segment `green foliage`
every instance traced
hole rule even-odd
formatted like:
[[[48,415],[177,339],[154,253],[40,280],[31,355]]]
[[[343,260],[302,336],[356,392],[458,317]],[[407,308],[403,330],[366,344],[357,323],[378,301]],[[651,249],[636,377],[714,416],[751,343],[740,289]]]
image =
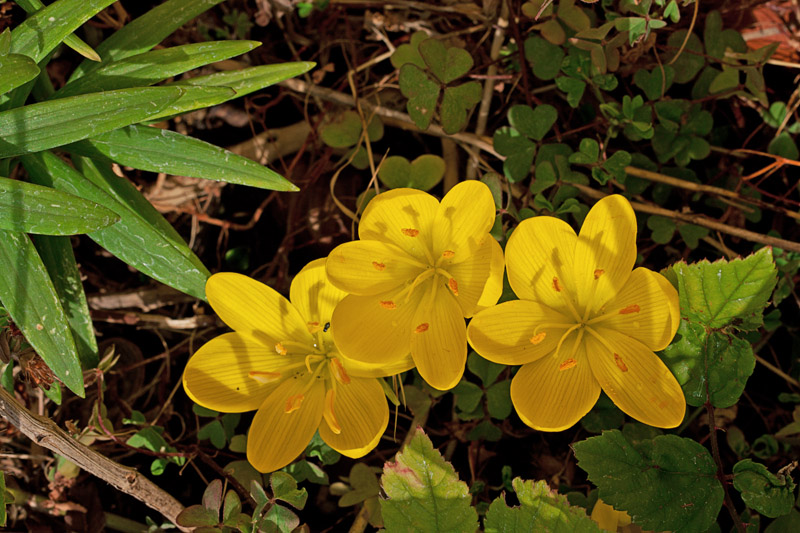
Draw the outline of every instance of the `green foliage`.
[[[764,465],[746,459],[733,466],[733,486],[741,492],[742,498],[747,505],[763,515],[772,518],[789,514],[794,506],[794,493],[795,485],[790,475],[781,474],[777,476],[770,473]]]
[[[386,187],[391,188],[409,187],[425,191],[432,189],[441,181],[445,172],[445,161],[439,156],[431,154],[423,154],[410,162],[403,156],[391,156],[385,159],[378,172],[378,177]]]
[[[723,487],[716,478],[717,468],[707,450],[695,441],[673,435],[665,435],[632,443],[620,431],[612,430],[572,445],[580,467],[587,472],[590,480],[598,486],[601,499],[618,510],[627,511],[635,523],[648,530],[682,532],[705,531],[715,520],[723,501]]]
[[[495,132],[493,140],[495,150],[502,155],[506,156],[503,166],[504,174],[509,181],[515,182],[520,181],[529,175],[537,145],[535,141],[541,141],[557,120],[557,111],[551,105],[541,105],[533,109],[524,105],[517,105],[509,109],[508,116],[511,127],[500,128]]]
[[[477,528],[477,514],[470,504],[471,499],[466,484],[460,481],[451,464],[447,463],[434,448],[430,440],[420,428],[405,448],[396,455],[396,460],[385,464],[381,484],[387,496],[381,503],[383,517],[387,531],[445,532],[474,532]]]
[[[597,532],[601,531],[595,522],[589,519],[584,509],[570,505],[566,497],[551,490],[545,481],[525,481],[517,477],[513,481],[514,491],[520,503],[517,507],[509,508],[506,504],[503,496],[493,501],[488,510],[484,524],[484,532],[495,533],[517,531],[554,531]]]
[[[127,440],[126,444],[135,448],[143,448],[154,452],[172,454],[176,455],[164,457],[157,457],[151,464],[150,470],[152,474],[157,476],[164,473],[167,463],[171,462],[179,466],[184,465],[186,461],[185,457],[176,454],[177,450],[168,444],[162,435],[163,429],[156,426],[142,428],[138,431]]]

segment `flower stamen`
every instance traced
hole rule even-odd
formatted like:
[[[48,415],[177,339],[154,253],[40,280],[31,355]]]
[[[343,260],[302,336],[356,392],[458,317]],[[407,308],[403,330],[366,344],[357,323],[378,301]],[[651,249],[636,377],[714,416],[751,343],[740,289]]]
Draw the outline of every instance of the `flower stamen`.
[[[455,252],[451,250],[446,250],[442,253],[442,257],[445,259],[449,259],[455,256]]]
[[[553,287],[556,292],[561,292],[562,290],[562,288],[557,277],[553,277],[553,282],[552,280]]]
[[[374,261],[373,260],[372,264],[374,268],[378,271],[383,271],[386,267],[385,263]]]
[[[594,279],[597,280],[603,275],[605,271],[601,269],[595,269],[593,275],[594,275]]]
[[[530,339],[531,344],[536,345],[540,344],[546,337],[546,332],[541,332],[533,335]]]
[[[458,291],[458,285],[457,281],[453,278],[450,278],[448,282],[448,286],[452,292],[455,296],[458,296],[459,292]]]
[[[275,349],[277,353],[284,356],[288,353],[286,349],[282,343],[278,342],[275,346]]]
[[[254,371],[250,371],[247,376],[258,382],[264,384],[273,383],[279,380],[282,376],[281,372]]]
[[[304,398],[304,394],[298,394],[294,395],[291,395],[287,400],[284,410],[286,414],[293,412],[299,409],[301,405]]]
[[[418,333],[416,334],[422,333],[428,330],[429,328],[429,324],[427,323],[422,323],[415,328],[414,333]]]
[[[416,237],[420,234],[419,230],[411,228],[402,228],[401,230],[402,234],[411,237]]]
[[[557,355],[559,352],[562,345],[571,332],[583,326],[583,324],[575,324],[568,329],[562,336],[557,345],[555,353]],[[582,332],[579,333],[579,338],[578,343],[582,336]]]
[[[616,366],[623,372],[627,372],[628,370],[627,366],[626,365],[623,361],[619,354],[615,353],[613,355]]]
[[[618,313],[623,315],[627,314],[638,313],[640,312],[640,308],[638,304],[633,304],[621,309],[620,309]]]
[[[391,310],[396,309],[396,305],[394,301],[388,300],[384,301],[380,301],[379,303],[381,307],[387,309]]]
[[[574,367],[577,365],[577,361],[573,358],[568,358],[559,365],[559,371],[563,371]]]
[[[335,357],[330,360],[330,369],[331,373],[338,382],[345,385],[349,384],[351,380],[340,360]]]
[[[312,334],[312,335],[316,333],[322,329],[319,322],[317,321],[313,321],[315,322],[308,322],[307,324],[307,328],[310,334]]]
[[[337,435],[341,433],[341,427],[336,419],[334,411],[335,390],[332,388],[327,391],[324,404],[323,415],[326,422],[333,433]]]

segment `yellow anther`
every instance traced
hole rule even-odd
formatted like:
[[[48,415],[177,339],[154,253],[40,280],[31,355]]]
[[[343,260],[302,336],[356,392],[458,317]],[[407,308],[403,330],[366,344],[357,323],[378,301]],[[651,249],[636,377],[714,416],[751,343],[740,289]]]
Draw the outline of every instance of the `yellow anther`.
[[[636,313],[640,312],[640,307],[636,304],[632,304],[620,310],[619,313],[623,315],[628,314]]]
[[[446,250],[442,253],[442,257],[446,259],[449,259],[455,256],[455,252],[451,250]]]
[[[375,261],[373,261],[372,264],[375,269],[379,271],[383,271],[385,268],[387,266],[383,263]]]
[[[304,394],[297,394],[289,397],[287,400],[284,411],[288,414],[299,409],[301,405],[304,398]]]
[[[559,365],[559,370],[562,371],[575,367],[577,365],[577,361],[573,358],[569,358],[563,362]]]
[[[335,416],[334,410],[335,390],[332,388],[327,391],[324,404],[323,415],[324,418],[332,432],[337,435],[341,433],[341,428]]]
[[[350,378],[341,362],[338,358],[332,358],[330,361],[330,366],[331,372],[335,379],[340,383],[346,385],[350,383]]]
[[[604,273],[605,271],[601,269],[598,269],[594,270],[594,279],[596,280],[600,278]]]
[[[390,300],[386,300],[388,301],[380,301],[380,306],[386,309],[390,309],[391,310],[396,308],[396,303]]]
[[[428,330],[429,328],[429,324],[427,323],[422,323],[415,328],[414,333],[422,333]]]
[[[546,332],[541,332],[537,334],[536,334],[530,338],[530,342],[535,345],[537,345],[541,343],[546,337]]]
[[[404,235],[411,237],[415,237],[419,235],[419,230],[411,228],[402,228],[401,231]]]
[[[560,292],[561,292],[562,289],[558,279],[559,278],[555,277],[553,279],[553,287],[555,291]]]
[[[615,363],[619,369],[623,372],[627,372],[628,370],[627,366],[619,355],[619,354],[615,353],[613,354]]]
[[[455,296],[458,296],[459,292],[458,291],[458,285],[457,281],[453,278],[450,278],[448,282],[448,286]]]
[[[275,349],[278,354],[283,355],[287,355],[287,351],[283,344],[279,342],[275,345]]]
[[[251,378],[262,384],[273,383],[281,378],[281,372],[251,371],[247,374]]]
[[[315,321],[313,322],[308,322],[307,324],[307,328],[309,332],[309,333],[314,334],[320,331],[322,331],[322,327],[321,327],[319,322]]]

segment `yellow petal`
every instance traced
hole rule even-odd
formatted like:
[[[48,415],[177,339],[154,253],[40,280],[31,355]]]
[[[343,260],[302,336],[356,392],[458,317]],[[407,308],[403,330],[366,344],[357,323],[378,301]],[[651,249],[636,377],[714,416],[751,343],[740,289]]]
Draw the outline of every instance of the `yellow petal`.
[[[511,287],[520,299],[537,301],[566,315],[571,316],[567,299],[574,298],[575,286],[572,277],[572,266],[574,259],[574,249],[578,239],[573,230],[565,221],[552,217],[541,216],[523,220],[510,236],[505,252],[507,273]]]
[[[495,215],[495,207],[493,197],[487,185],[475,180],[468,180],[457,184],[443,198],[436,214],[433,230],[433,245],[434,255],[438,256],[447,251],[452,252],[452,262],[457,263],[468,259],[490,237],[488,233],[494,223]]]
[[[257,409],[272,390],[276,387],[277,383],[263,383],[249,376],[251,371],[266,372],[279,372],[288,362],[287,357],[279,355],[272,346],[264,345],[243,333],[227,333],[213,339],[202,346],[188,361],[183,376],[183,385],[188,396],[196,403],[205,407],[222,412],[243,412]]]
[[[367,205],[359,225],[359,236],[361,240],[374,240],[395,244],[417,259],[424,260],[430,252],[432,240],[432,225],[439,203],[433,196],[415,189],[399,188],[379,194]]]
[[[642,423],[663,428],[675,428],[683,421],[686,405],[683,392],[676,379],[660,358],[640,342],[612,329],[597,327],[596,332],[602,341],[593,335],[586,335],[587,349],[592,369],[599,384],[613,402],[624,412]]]
[[[271,288],[247,276],[235,273],[224,272],[211,275],[206,284],[206,294],[213,309],[224,322],[235,331],[248,334],[269,347],[278,342],[290,339],[299,342],[313,343],[313,338],[308,332],[305,320],[298,311],[287,299]]]
[[[498,242],[493,238],[489,240],[492,247],[492,256],[490,266],[490,273],[476,307],[476,312],[490,307],[495,305],[502,295],[505,266],[505,262],[503,250]]]
[[[347,385],[337,385],[333,409],[341,430],[339,434],[334,433],[326,422],[321,424],[319,430],[321,437],[329,446],[347,457],[356,458],[364,456],[376,446],[387,426],[389,417],[389,409],[382,388],[377,380],[368,378],[355,378]]]
[[[466,260],[452,265],[443,264],[443,268],[457,281],[457,294],[451,290],[457,301],[464,317],[470,317],[475,311],[487,283],[492,266],[494,243],[499,247],[496,241],[490,237]],[[502,270],[500,284],[502,292]]]
[[[307,329],[314,330],[314,323],[323,330],[325,324],[330,322],[335,306],[348,294],[337,288],[328,280],[325,269],[325,258],[312,261],[305,266],[293,279],[290,290],[290,300],[306,321]]]
[[[641,267],[634,270],[627,282],[620,292],[605,305],[603,312],[610,315],[597,326],[613,329],[640,341],[651,350],[656,351],[666,348],[674,336],[678,325],[677,321],[673,321],[673,311],[678,305],[678,294],[668,281],[661,275]],[[669,287],[666,291],[659,278],[664,280]]]
[[[575,247],[574,272],[579,307],[584,308],[589,304],[592,314],[622,289],[631,274],[637,254],[636,245],[637,226],[634,212],[628,200],[619,195],[611,195],[602,199],[595,204],[586,216]]]
[[[368,378],[386,377],[401,373],[414,368],[415,364],[409,352],[406,357],[385,363],[375,364],[367,363],[340,356],[340,360],[349,376]]]
[[[291,379],[282,383],[266,398],[253,419],[247,439],[247,459],[259,472],[272,472],[289,464],[303,451],[319,427],[322,417],[326,387],[321,382],[304,392],[304,388],[308,381],[307,379]],[[298,408],[287,413],[287,400],[303,393],[303,398]]]
[[[516,365],[528,363],[540,358],[555,350],[561,337],[567,328],[542,327],[537,329],[540,324],[555,323],[569,323],[570,319],[539,303],[526,300],[517,300],[502,303],[478,313],[471,320],[467,331],[469,342],[478,354],[493,362],[510,365]]]
[[[619,521],[619,515],[622,514],[609,505],[598,499],[591,513],[591,520],[595,521],[601,529],[615,533],[617,532]]]
[[[432,282],[425,283],[426,294],[413,319],[411,326],[411,353],[418,370],[428,384],[439,390],[449,390],[459,382],[463,374],[467,354],[466,345],[466,326],[460,307],[451,293],[443,287],[434,290]]]
[[[655,278],[661,287],[665,295],[664,304],[668,306],[670,310],[670,330],[672,333],[669,341],[670,343],[680,324],[680,302],[678,292],[668,279],[662,275],[654,272]],[[656,351],[664,348],[655,348]]]
[[[404,298],[396,298],[398,292],[375,296],[360,296],[350,295],[346,297],[337,305],[332,318],[330,330],[339,352],[346,358],[371,364],[386,364],[406,359],[411,350],[410,338],[411,324],[416,308],[423,294],[418,288],[407,303]],[[387,305],[391,301],[394,307]]]
[[[511,382],[511,399],[522,421],[534,429],[545,431],[562,431],[572,426],[591,410],[599,397],[600,387],[592,374],[592,370],[587,359],[583,341],[573,354],[574,343],[577,337],[574,332],[563,345],[559,354],[552,354],[522,366]]]
[[[326,265],[327,274],[334,285],[352,294],[363,295],[373,295],[389,291],[413,279],[424,270],[428,263],[422,264],[395,245],[373,240],[351,241],[338,246],[329,254]]]

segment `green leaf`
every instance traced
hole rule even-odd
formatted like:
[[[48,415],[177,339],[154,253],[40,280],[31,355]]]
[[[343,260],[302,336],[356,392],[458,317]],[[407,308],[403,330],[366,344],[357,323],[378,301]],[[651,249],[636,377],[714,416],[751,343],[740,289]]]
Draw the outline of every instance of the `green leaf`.
[[[410,63],[415,65],[424,70],[426,65],[422,57],[419,52],[419,44],[430,37],[425,31],[418,31],[411,35],[410,42],[399,46],[391,56],[391,62],[394,67],[399,69],[405,64]]]
[[[67,84],[52,95],[51,99],[55,99],[95,92],[152,85],[168,78],[208,64],[243,54],[257,47],[261,43],[254,41],[219,41],[183,45],[146,52],[108,63],[90,73]]]
[[[621,410],[611,401],[605,393],[602,392],[597,402],[591,410],[579,421],[586,431],[595,434],[599,434],[605,430],[616,429],[623,425],[625,417]]]
[[[541,141],[550,130],[555,123],[558,117],[558,111],[553,107],[546,104],[541,104],[532,109],[529,105],[516,105],[511,107],[508,112],[508,117],[510,125],[521,133],[534,140]]]
[[[705,531],[716,519],[724,498],[724,489],[716,477],[717,468],[709,452],[696,441],[672,435],[664,435],[632,445],[619,430],[612,430],[572,445],[580,467],[586,471],[590,480],[599,487],[599,497],[617,510],[627,511],[635,523],[645,529],[660,531],[669,530],[678,533]]]
[[[626,168],[631,162],[631,154],[624,150],[618,150],[602,163],[602,168],[609,173],[616,179],[624,182],[626,175]]]
[[[534,75],[541,80],[549,81],[555,78],[561,69],[561,63],[565,55],[564,51],[560,46],[554,45],[539,37],[534,35],[526,39],[524,43],[524,54],[526,58],[531,64],[532,70]]]
[[[648,99],[652,101],[660,99],[666,92],[674,81],[675,71],[671,66],[667,65],[662,68],[657,67],[650,71],[641,69],[637,70],[634,76],[634,84],[643,90]]]
[[[444,176],[445,168],[445,162],[441,157],[431,154],[423,154],[411,162],[403,156],[391,156],[385,159],[378,172],[378,177],[384,185],[390,188],[396,188],[407,187],[427,191],[437,185]]]
[[[1,470],[0,473],[0,528],[6,525],[7,516],[6,505],[13,502],[13,498],[7,500],[6,493],[6,488],[4,474]]]
[[[704,325],[709,328],[721,328],[731,325],[742,330],[752,330],[758,328],[763,322],[762,313],[771,295],[777,281],[775,265],[770,248],[764,248],[744,259],[722,260],[711,263],[703,261],[689,265],[683,262],[676,263],[672,268],[677,278],[677,285],[680,296],[681,316]]]
[[[213,479],[208,485],[204,491],[202,498],[202,505],[206,508],[213,511],[218,514],[223,502],[223,485],[221,479]]]
[[[682,224],[677,227],[679,232],[684,241],[690,249],[695,249],[699,244],[699,240],[707,236],[710,232],[710,229],[692,224]]]
[[[280,505],[273,505],[258,525],[258,532],[271,533],[290,533],[300,525],[300,520],[294,512]]]
[[[520,505],[512,508],[507,507],[504,495],[494,500],[488,510],[484,524],[486,533],[500,533],[530,531],[567,531],[579,533],[600,532],[600,528],[586,514],[584,508],[571,506],[566,497],[551,490],[545,481],[524,481],[520,478],[515,478],[512,483]]]
[[[270,485],[272,489],[274,498],[285,502],[291,505],[297,509],[303,509],[307,500],[308,495],[305,488],[297,489],[297,483],[292,476],[284,472],[279,471],[272,474],[270,478]]]
[[[481,388],[470,382],[462,379],[452,390],[452,392],[455,397],[455,406],[462,412],[467,413],[471,413],[478,407],[483,396],[483,392]]]
[[[703,37],[703,41],[705,44],[707,54],[720,60],[724,58],[725,48],[725,44],[722,39],[722,16],[718,10],[713,10],[706,15]]]
[[[76,29],[100,11],[114,2],[114,0],[58,0],[29,17],[11,32],[11,52],[23,54],[32,58],[37,64],[42,59]]]
[[[735,88],[739,85],[739,69],[734,68],[723,65],[722,71],[711,81],[708,90],[710,94],[718,93]]]
[[[652,232],[651,237],[655,243],[662,244],[666,244],[671,241],[677,226],[674,221],[670,218],[657,215],[651,215],[647,221],[647,226]]]
[[[65,237],[33,236],[33,242],[50,276],[68,320],[76,346],[78,355],[84,369],[95,368],[99,361],[98,347],[85,293],[82,285],[81,274],[76,263],[72,245],[70,239]]]
[[[705,64],[703,43],[693,32],[681,54],[672,65],[675,71],[674,83],[685,83],[692,80],[703,67]],[[667,41],[667,47],[674,51],[668,53],[664,59],[666,63],[670,62],[682,45],[688,30],[682,29],[671,33]]]
[[[100,61],[99,55],[87,44],[75,35],[71,34],[64,38],[64,43],[71,48],[86,58],[95,61]],[[16,3],[28,13],[31,14],[45,7],[45,6],[40,0],[17,0]]]
[[[162,451],[168,446],[163,436],[152,427],[147,427],[141,429],[136,433],[127,439],[126,444],[136,448],[144,448],[153,451]]]
[[[193,77],[168,84],[168,85],[230,88],[234,91],[237,98],[254,92],[307,72],[317,65],[313,62],[290,62],[270,65],[263,65],[235,71],[224,71],[209,75]]]
[[[503,166],[504,174],[508,180],[514,183],[525,179],[529,174],[536,150],[536,144],[513,128],[505,127],[501,127],[496,130],[493,137],[493,145],[496,151],[502,155],[506,156]]]
[[[472,57],[467,51],[457,47],[446,48],[442,42],[433,38],[429,38],[419,43],[418,48],[420,54],[425,63],[436,78],[443,84],[448,84],[466,74],[472,67],[474,63]]]
[[[218,449],[224,449],[226,444],[226,439],[225,432],[221,423],[219,420],[214,420],[199,429],[197,436],[198,440],[210,440],[211,444]]]
[[[481,85],[476,81],[471,81],[454,87],[449,87],[445,88],[440,109],[440,119],[443,130],[447,133],[452,135],[466,128],[468,112],[481,100],[482,92]]]
[[[42,102],[0,112],[0,131],[4,132],[0,144],[0,158],[40,151],[70,143],[142,121],[159,112],[166,106],[179,98],[183,90],[177,87],[153,87],[128,89],[77,96],[53,101]]]
[[[4,73],[0,81],[0,94],[3,94],[33,79],[38,75],[40,71],[36,63],[30,58],[24,55],[18,54],[9,54],[0,56],[0,72]]]
[[[81,63],[70,77],[69,81],[74,80],[98,68],[104,64],[142,53],[152,48],[173,32],[198,15],[225,0],[168,0],[152,9],[115,32],[104,41],[95,50],[102,57],[103,63],[86,60]]]
[[[451,464],[445,461],[422,430],[418,428],[411,440],[402,451],[397,453],[395,462],[387,462],[384,466],[384,472],[381,480],[387,499],[380,500],[385,526],[388,531],[414,531],[420,533],[460,532],[474,533],[478,527],[477,513],[470,504],[471,500],[467,485],[459,480]]]
[[[83,377],[80,362],[67,319],[49,275],[30,238],[24,233],[0,230],[0,271],[4,272],[0,279],[0,302],[25,336],[27,340],[58,378],[78,396],[84,397]]]
[[[200,505],[192,505],[182,510],[176,517],[176,522],[179,526],[186,527],[192,527],[213,526],[218,524],[218,513],[215,512]]]
[[[408,99],[407,110],[414,123],[421,129],[427,129],[430,124],[434,114],[440,91],[440,85],[430,79],[424,71],[413,64],[409,63],[401,66],[398,81],[401,92]]]
[[[36,182],[86,199],[107,207],[121,217],[120,221],[109,227],[90,233],[88,236],[122,260],[148,275],[174,288],[201,299],[205,297],[205,281],[211,275],[175,230],[129,181],[121,179],[106,168],[88,159],[81,158],[75,159],[78,171],[48,151],[22,157],[23,164],[31,176]]]
[[[705,326],[682,319],[676,339],[663,353],[664,361],[676,376],[684,391],[687,403],[694,406],[702,406],[708,399],[716,407],[726,408],[736,403],[744,390],[747,380],[754,370],[755,362],[751,344],[744,339],[718,331],[707,332]]]
[[[234,490],[229,490],[225,495],[222,518],[223,516],[223,523],[230,524],[235,524],[239,514],[242,510],[242,506],[240,498]]]
[[[574,164],[593,164],[597,162],[599,155],[599,144],[596,140],[588,138],[584,138],[580,140],[579,151],[574,153],[569,156],[568,161]]]
[[[473,351],[470,351],[467,361],[467,368],[481,380],[485,388],[494,383],[499,376],[507,367],[504,365],[492,362],[482,357]]]
[[[338,507],[345,507],[355,505],[360,503],[371,497],[377,497],[380,493],[380,484],[376,474],[370,467],[363,463],[357,463],[351,468],[348,480],[351,490],[342,495],[338,503]]]
[[[795,531],[800,531],[800,512],[796,509],[792,509],[792,511],[787,515],[778,518],[771,523],[764,531],[764,533],[783,533]]]
[[[510,396],[510,388],[511,380],[504,380],[492,385],[486,390],[487,404],[487,409],[490,415],[494,418],[500,420],[506,419],[511,413],[513,406]]]
[[[223,181],[230,183],[280,191],[299,191],[296,186],[275,172],[258,163],[211,144],[171,131],[136,125],[128,127],[106,133],[65,147],[68,151],[93,158],[110,159],[122,165],[149,171]]]
[[[0,177],[0,229],[46,235],[69,235],[85,233],[109,226],[120,219],[113,212],[102,206],[79,197],[35,184]]]
[[[795,485],[790,475],[783,475],[775,476],[762,464],[756,463],[748,458],[737,463],[733,468],[733,486],[740,491],[743,499],[747,506],[768,517],[773,518],[790,513],[794,505],[794,493]]]
[[[584,81],[568,76],[561,76],[555,79],[556,84],[559,89],[567,94],[567,101],[570,106],[574,108],[577,108],[581,101],[586,88],[586,84]]]
[[[800,159],[800,152],[792,136],[788,132],[784,131],[779,135],[771,140],[767,148],[768,153],[795,160]]]
[[[348,110],[336,116],[331,120],[325,122],[320,128],[320,136],[325,144],[334,148],[346,148],[356,145],[360,140],[363,127],[360,116],[354,111]],[[383,123],[377,116],[373,116],[367,127],[367,135],[370,141],[376,141],[383,137]]]

